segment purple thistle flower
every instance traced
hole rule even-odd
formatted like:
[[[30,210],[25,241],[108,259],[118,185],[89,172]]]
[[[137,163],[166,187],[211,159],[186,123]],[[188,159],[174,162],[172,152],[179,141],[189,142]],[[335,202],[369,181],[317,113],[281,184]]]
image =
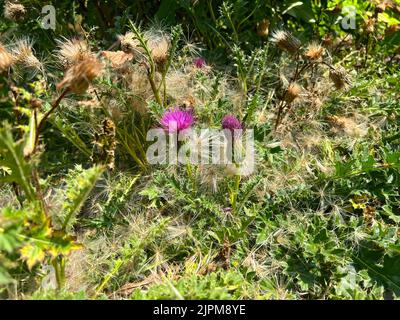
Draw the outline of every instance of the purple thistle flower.
[[[193,125],[194,121],[193,110],[191,109],[184,109],[179,107],[175,107],[165,112],[160,121],[162,127],[170,132],[178,132],[189,128]]]
[[[193,60],[193,65],[197,68],[201,69],[205,67],[206,67],[206,62],[204,58],[198,57]]]
[[[222,120],[222,128],[224,129],[228,129],[232,131],[236,130],[234,129],[240,130],[238,129],[243,129],[243,125],[242,124],[235,116],[231,115],[226,115]]]

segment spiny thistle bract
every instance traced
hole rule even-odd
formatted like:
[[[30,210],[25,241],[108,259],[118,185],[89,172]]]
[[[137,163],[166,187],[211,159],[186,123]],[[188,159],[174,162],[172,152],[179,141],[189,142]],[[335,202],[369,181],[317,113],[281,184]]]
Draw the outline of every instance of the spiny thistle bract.
[[[26,13],[26,8],[20,3],[16,1],[8,1],[5,3],[4,10],[4,17],[9,20],[17,22],[23,19]]]
[[[281,30],[280,30],[273,32],[271,41],[276,44],[277,47],[284,51],[286,51],[292,54],[297,53],[301,46],[301,42],[289,32]]]
[[[101,74],[103,66],[101,62],[97,59],[93,57],[87,57],[87,58],[68,69],[63,79],[57,86],[58,89],[64,89],[76,94],[83,94],[88,88],[90,83],[97,77]]]
[[[186,129],[190,128],[194,124],[194,120],[193,109],[184,109],[180,107],[175,107],[165,112],[160,120],[160,123],[162,127],[170,132],[179,132]]]

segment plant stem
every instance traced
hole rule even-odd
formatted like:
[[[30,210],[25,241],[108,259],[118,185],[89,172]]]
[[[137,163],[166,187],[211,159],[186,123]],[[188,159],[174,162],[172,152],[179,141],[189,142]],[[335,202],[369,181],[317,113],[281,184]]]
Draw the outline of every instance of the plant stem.
[[[65,261],[64,257],[60,256],[59,256],[54,259],[53,258],[52,264],[54,268],[55,272],[56,279],[57,285],[57,289],[58,291],[63,289],[65,285]]]
[[[233,191],[231,195],[232,203],[232,210],[234,214],[237,214],[236,210],[237,208],[237,201],[239,190],[241,178],[241,176],[237,174],[236,176],[235,174],[235,182]]]
[[[40,121],[37,126],[36,135],[33,153],[35,153],[36,150],[38,145],[40,134],[41,129],[43,128],[44,124],[52,113],[54,112],[57,107],[58,107],[62,100],[66,95],[69,91],[70,90],[65,90],[53,103],[53,104],[50,110],[45,113],[43,117]]]

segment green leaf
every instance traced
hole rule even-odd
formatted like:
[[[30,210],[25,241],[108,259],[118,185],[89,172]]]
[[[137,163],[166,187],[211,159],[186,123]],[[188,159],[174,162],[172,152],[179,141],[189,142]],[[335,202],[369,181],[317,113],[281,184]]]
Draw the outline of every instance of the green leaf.
[[[30,180],[33,168],[31,164],[26,161],[24,154],[25,141],[23,139],[17,142],[13,139],[11,125],[5,124],[0,130],[0,167],[7,167],[9,174],[0,177],[0,183],[15,183],[21,186],[28,200],[33,201],[37,200],[35,190]]]
[[[105,169],[102,167],[98,166],[85,170],[78,166],[76,172],[70,174],[69,183],[67,187],[66,194],[66,200],[64,203],[63,207],[65,218],[62,224],[62,229],[66,230],[70,223],[72,218],[78,213],[81,208],[95,185],[96,182]]]

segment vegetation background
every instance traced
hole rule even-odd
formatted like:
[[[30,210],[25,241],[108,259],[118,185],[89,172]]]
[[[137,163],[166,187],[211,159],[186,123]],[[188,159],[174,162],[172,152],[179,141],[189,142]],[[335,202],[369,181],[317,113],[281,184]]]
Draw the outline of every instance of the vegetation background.
[[[56,14],[56,30],[42,28],[44,1],[1,1],[0,41],[0,297],[4,299],[398,299],[400,295],[400,145],[399,119],[400,0],[336,0],[280,1],[268,0],[52,1]],[[150,166],[145,156],[147,130],[162,126],[162,120],[177,105],[180,112],[194,112],[194,127],[222,128],[228,114],[243,127],[255,129],[257,169],[251,175],[233,166]],[[352,16],[355,28],[344,27]]]

